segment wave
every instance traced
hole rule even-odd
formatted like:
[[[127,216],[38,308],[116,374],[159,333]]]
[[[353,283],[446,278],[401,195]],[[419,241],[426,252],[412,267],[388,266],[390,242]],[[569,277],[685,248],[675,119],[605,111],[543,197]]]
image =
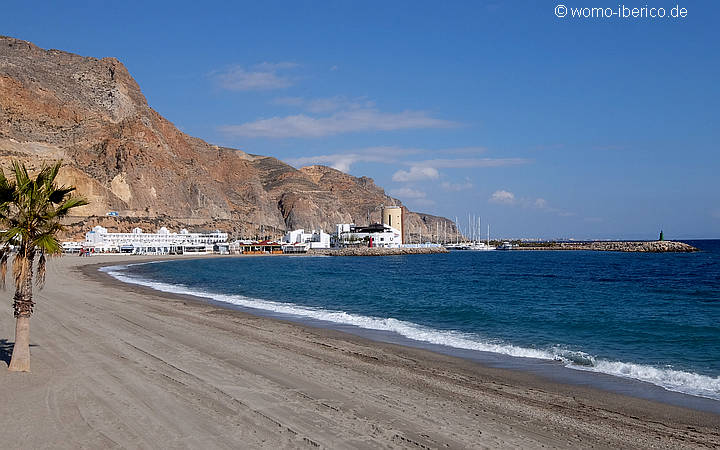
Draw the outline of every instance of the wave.
[[[126,274],[128,267],[147,263],[131,264],[105,267],[100,270],[123,282],[149,287],[160,291],[178,294],[191,295],[242,307],[267,311],[274,313],[353,326],[364,329],[383,331],[397,334],[411,340],[461,349],[502,354],[507,356],[559,361],[566,367],[578,370],[601,373],[651,383],[667,390],[716,400],[720,400],[720,377],[714,377],[683,371],[640,364],[600,359],[581,351],[573,351],[557,346],[547,350],[523,347],[499,341],[488,340],[474,334],[445,330],[439,330],[410,322],[392,318],[381,318],[267,300],[237,295],[222,294],[196,290],[183,285],[164,283]]]

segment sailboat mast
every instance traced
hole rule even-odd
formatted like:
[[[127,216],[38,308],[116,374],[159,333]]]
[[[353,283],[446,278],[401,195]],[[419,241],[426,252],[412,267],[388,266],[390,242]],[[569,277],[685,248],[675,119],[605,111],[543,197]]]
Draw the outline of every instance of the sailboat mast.
[[[459,217],[455,216],[456,238],[456,244],[459,244],[459,229],[458,218]]]
[[[472,230],[471,219],[471,215],[472,214],[468,213],[468,223],[467,234],[466,238],[468,238],[472,239]]]

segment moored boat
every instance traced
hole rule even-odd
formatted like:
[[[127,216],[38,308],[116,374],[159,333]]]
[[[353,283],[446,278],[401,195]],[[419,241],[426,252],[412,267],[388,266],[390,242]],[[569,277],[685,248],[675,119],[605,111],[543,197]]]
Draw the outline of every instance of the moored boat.
[[[512,250],[514,246],[508,241],[504,241],[502,244],[497,247],[497,250]]]

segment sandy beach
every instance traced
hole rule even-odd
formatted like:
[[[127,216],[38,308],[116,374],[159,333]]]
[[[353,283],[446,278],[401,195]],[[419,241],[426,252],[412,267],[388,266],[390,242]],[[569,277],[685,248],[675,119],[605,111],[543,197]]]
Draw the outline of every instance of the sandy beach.
[[[336,331],[314,328],[225,309],[191,299],[124,284],[98,271],[96,266],[150,258],[110,256],[83,258],[68,256],[50,261],[45,289],[36,293],[36,312],[31,321],[32,373],[10,373],[6,370],[14,331],[10,287],[4,294],[7,306],[0,318],[0,396],[3,448],[303,448],[493,448],[504,447],[699,448],[720,446],[720,416],[578,386],[554,383],[526,373],[485,367],[473,362],[418,349],[380,343]]]

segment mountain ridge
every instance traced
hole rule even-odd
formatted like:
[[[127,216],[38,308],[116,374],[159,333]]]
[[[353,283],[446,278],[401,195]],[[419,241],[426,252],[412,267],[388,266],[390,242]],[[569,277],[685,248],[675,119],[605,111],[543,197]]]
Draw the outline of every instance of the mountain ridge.
[[[379,205],[398,205],[404,207],[406,234],[412,239],[447,229],[448,237],[455,237],[455,226],[449,219],[410,211],[367,177],[354,177],[329,167],[317,165],[297,169],[271,156],[255,155],[242,150],[214,145],[183,133],[150,106],[139,85],[119,59],[86,57],[59,50],[45,50],[29,42],[0,35],[0,166],[7,167],[11,159],[20,159],[32,168],[62,158],[65,163],[60,175],[60,182],[74,185],[91,203],[71,219],[70,234],[79,235],[90,226],[97,224],[124,231],[140,224],[149,227],[159,224],[200,229],[221,228],[237,236],[254,236],[261,230],[277,232],[296,228],[322,228],[331,231],[336,223],[365,223],[380,219]],[[121,218],[106,217],[107,211],[119,211]]]

